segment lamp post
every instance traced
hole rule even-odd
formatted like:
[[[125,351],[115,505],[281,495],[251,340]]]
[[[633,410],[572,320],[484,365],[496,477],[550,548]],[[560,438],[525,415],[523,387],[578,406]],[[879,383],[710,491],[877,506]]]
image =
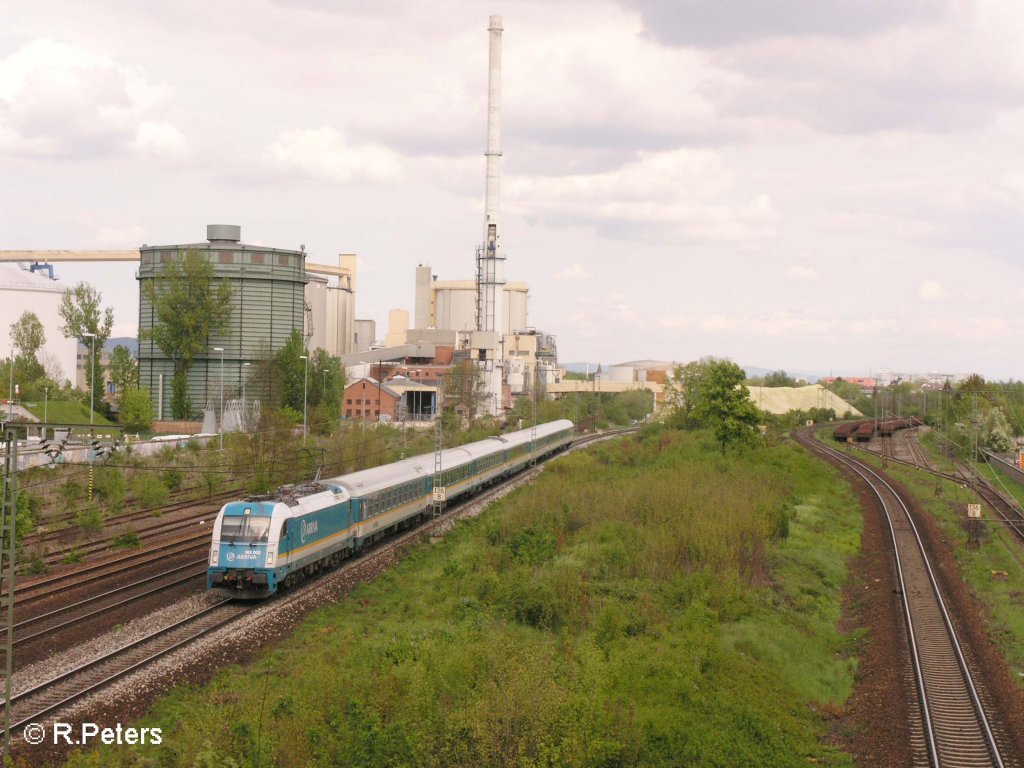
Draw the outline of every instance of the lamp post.
[[[303,441],[305,444],[307,437],[307,394],[308,372],[308,355],[301,355],[300,358],[305,361],[304,366],[304,385],[303,408]]]
[[[48,422],[48,417],[47,419],[48,411],[48,387],[44,387],[44,423]]]
[[[241,373],[242,381],[242,409],[243,413],[242,420],[243,431],[247,431],[248,413],[246,395],[246,373],[244,369]],[[243,362],[241,366],[243,368],[251,366],[249,362]]]
[[[223,451],[224,411],[224,347],[214,347],[213,351],[220,352],[221,359],[220,374],[220,421],[218,429],[220,450]]]
[[[90,426],[94,425],[94,400],[95,378],[95,343],[96,333],[84,332],[82,335],[91,339],[90,367],[91,371],[90,390]]]

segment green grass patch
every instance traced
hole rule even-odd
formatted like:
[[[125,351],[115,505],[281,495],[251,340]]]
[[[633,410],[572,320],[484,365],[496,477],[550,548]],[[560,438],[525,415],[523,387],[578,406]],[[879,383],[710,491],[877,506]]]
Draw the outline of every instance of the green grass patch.
[[[46,404],[39,402],[25,404],[25,408],[37,418],[43,420],[45,411],[48,423],[59,423],[85,425],[90,425],[90,411],[88,406],[75,401],[59,401],[51,400]],[[96,410],[93,421],[96,426],[112,426],[116,423],[105,418],[100,412]]]
[[[506,497],[478,519],[460,524],[439,543],[418,548],[373,584],[361,586],[345,602],[317,612],[288,640],[248,667],[224,669],[203,689],[178,688],[159,702],[144,724],[164,730],[162,746],[101,748],[72,760],[73,766],[210,765],[265,765],[540,766],[853,766],[852,759],[826,744],[828,724],[820,712],[840,710],[854,683],[853,639],[836,632],[845,559],[859,546],[861,512],[851,492],[832,470],[790,442],[737,457],[722,457],[706,437],[654,428],[636,438],[618,440],[558,459],[533,483]]]

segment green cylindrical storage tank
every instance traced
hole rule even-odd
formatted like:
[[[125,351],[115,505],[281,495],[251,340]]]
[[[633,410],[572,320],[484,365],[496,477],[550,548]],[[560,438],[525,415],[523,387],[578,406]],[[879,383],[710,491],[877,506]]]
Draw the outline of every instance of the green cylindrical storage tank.
[[[223,348],[223,382],[225,402],[240,396],[244,379],[247,401],[269,396],[266,377],[260,375],[263,363],[285,344],[293,331],[303,332],[305,301],[305,255],[303,251],[242,244],[239,225],[208,225],[206,243],[154,246],[143,246],[140,250],[139,364],[140,384],[151,392],[156,417],[161,420],[171,420],[173,363],[145,332],[153,328],[155,320],[152,306],[145,293],[148,281],[159,281],[164,263],[183,257],[190,249],[199,252],[213,265],[215,279],[228,279],[233,291],[232,310],[227,333],[209,338],[206,352],[196,357],[188,376],[189,395],[197,415],[209,404],[220,414],[222,354],[214,348]]]

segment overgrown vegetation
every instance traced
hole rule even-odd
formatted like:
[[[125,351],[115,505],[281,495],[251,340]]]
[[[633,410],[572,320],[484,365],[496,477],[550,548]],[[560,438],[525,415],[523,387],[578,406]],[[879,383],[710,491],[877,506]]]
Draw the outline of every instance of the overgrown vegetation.
[[[669,409],[666,420],[671,426],[682,429],[706,428],[712,430],[723,456],[728,448],[745,448],[757,443],[761,414],[750,399],[749,391],[744,384],[745,374],[738,365],[728,360],[706,358],[675,368],[666,386],[666,402]]]
[[[138,534],[133,531],[129,531],[112,538],[111,547],[115,549],[129,549],[138,547],[141,543]]]
[[[102,749],[71,761],[74,766],[211,765],[265,765],[551,766],[804,765],[849,766],[853,761],[826,744],[828,725],[820,713],[840,710],[853,683],[852,641],[835,631],[845,558],[858,548],[860,512],[849,491],[828,469],[788,442],[742,456],[717,452],[712,434],[654,427],[638,436],[560,458],[534,483],[507,497],[477,520],[460,525],[436,546],[425,545],[377,581],[311,618],[294,637],[250,667],[223,670],[205,689],[179,689],[160,702],[145,724],[164,729],[160,747]]]

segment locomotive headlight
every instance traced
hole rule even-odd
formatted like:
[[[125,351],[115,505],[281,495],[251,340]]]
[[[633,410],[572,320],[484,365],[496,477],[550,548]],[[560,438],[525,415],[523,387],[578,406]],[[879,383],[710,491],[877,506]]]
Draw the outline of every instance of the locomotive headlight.
[[[215,545],[211,547],[210,562],[210,566],[217,566],[219,559],[219,548]]]
[[[268,550],[266,557],[266,565],[270,566],[274,564],[274,552]]]

